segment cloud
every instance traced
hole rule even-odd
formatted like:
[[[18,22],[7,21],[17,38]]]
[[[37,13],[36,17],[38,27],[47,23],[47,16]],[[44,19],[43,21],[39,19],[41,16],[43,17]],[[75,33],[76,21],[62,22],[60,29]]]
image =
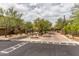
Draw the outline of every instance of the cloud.
[[[33,21],[35,18],[40,17],[45,18],[49,20],[54,23],[58,17],[63,17],[61,16],[66,15],[66,17],[69,17],[71,14],[71,8],[75,5],[71,3],[20,3],[16,4],[15,2],[15,4],[7,3],[2,3],[1,5],[0,3],[0,7],[4,7],[2,8],[6,9],[10,7],[16,7],[14,8],[21,12],[23,12],[24,16],[23,15],[24,20],[31,21]]]

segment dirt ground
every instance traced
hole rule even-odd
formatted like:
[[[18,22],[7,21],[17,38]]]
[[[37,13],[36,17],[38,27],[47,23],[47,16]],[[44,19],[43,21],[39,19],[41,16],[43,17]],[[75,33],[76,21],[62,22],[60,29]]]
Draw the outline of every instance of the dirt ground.
[[[67,35],[65,36],[71,39],[79,42],[79,36],[77,36]]]
[[[0,36],[0,40],[11,40],[24,41],[30,41],[28,40],[33,41],[40,41],[53,42],[72,42],[73,40],[78,41],[79,41],[79,37],[74,37],[74,38],[71,36],[67,35],[63,35],[59,33],[55,32],[47,34],[45,34],[41,36],[32,35],[28,36],[26,34],[22,34],[12,35],[8,35],[7,37],[3,36]]]
[[[3,36],[5,35],[1,36],[0,35],[0,40],[8,40],[18,38],[28,37],[27,36],[26,34],[21,34],[13,35],[15,34],[11,35],[7,35],[7,37]]]

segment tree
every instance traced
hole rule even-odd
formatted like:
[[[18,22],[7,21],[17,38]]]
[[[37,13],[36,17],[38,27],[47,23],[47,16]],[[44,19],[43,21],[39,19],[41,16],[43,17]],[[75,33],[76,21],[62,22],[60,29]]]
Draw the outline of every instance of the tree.
[[[73,10],[72,16],[69,20],[67,24],[64,28],[65,33],[67,33],[73,35],[79,35],[79,25],[78,27],[79,23],[79,9],[75,9],[77,10]]]
[[[61,18],[59,18],[56,23],[55,26],[56,29],[60,29],[60,31],[63,27],[64,23],[63,24],[63,19]]]
[[[23,24],[23,20],[21,18],[23,14],[19,12],[12,7],[13,8],[8,8],[7,10],[0,8],[0,26],[5,27],[5,38],[8,32],[10,32],[10,29],[14,29],[12,28],[17,29],[18,29],[23,26],[20,26]]]
[[[32,22],[25,22],[25,32],[27,33],[32,32],[33,28],[33,26]]]
[[[10,8],[6,11],[6,15],[9,17],[9,21],[8,21],[10,25],[10,23],[12,24],[8,27],[14,27],[15,31],[15,33],[19,33],[21,28],[21,26],[23,22],[24,21],[20,18],[24,15],[23,14],[19,12],[12,7]],[[16,32],[16,30],[17,30],[17,31]]]
[[[47,32],[51,29],[52,25],[52,23],[45,19],[43,19],[37,18],[34,22],[35,27],[37,31],[41,34],[43,34]]]

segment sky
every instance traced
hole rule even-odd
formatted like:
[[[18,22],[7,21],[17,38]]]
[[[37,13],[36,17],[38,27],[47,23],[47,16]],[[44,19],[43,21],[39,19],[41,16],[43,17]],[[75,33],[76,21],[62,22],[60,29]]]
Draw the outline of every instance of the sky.
[[[72,3],[0,3],[0,7],[6,9],[11,8],[9,7],[13,7],[20,12],[22,12],[24,14],[22,18],[26,21],[32,21],[39,17],[42,18],[44,18],[52,22],[53,23],[55,23],[59,17],[62,17],[62,19],[65,14],[66,18],[69,18],[70,17],[72,12],[71,11],[72,7],[74,7],[74,4]]]

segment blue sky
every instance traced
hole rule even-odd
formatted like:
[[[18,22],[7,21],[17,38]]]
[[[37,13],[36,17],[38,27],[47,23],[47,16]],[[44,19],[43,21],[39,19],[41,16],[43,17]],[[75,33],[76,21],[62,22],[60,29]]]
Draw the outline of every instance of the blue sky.
[[[72,3],[14,3],[16,4],[10,3],[0,3],[0,7],[4,8],[5,9],[10,8],[8,7],[13,7],[24,14],[24,16],[23,17],[25,21],[32,21],[38,17],[44,18],[49,20],[50,21],[54,23],[56,22],[57,18],[62,17],[64,16],[62,15],[66,15],[66,18],[70,18],[68,17],[70,16],[72,12],[71,13],[71,8],[75,5]]]

